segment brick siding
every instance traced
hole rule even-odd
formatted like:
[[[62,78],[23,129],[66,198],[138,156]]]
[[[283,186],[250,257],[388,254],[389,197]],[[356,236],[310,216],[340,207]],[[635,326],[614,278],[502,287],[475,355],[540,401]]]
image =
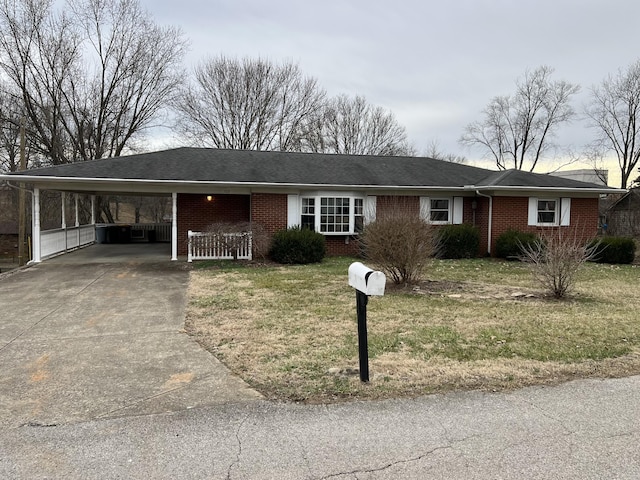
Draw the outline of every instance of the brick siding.
[[[207,201],[206,195],[178,194],[178,255],[187,255],[187,230],[205,231],[211,224],[221,222],[251,222],[261,225],[269,236],[287,226],[287,194],[254,193],[250,195],[214,195],[211,202]],[[493,197],[492,255],[494,254],[495,242],[500,235],[510,228],[528,232],[539,233],[550,227],[528,226],[528,197]],[[571,204],[571,225],[566,228],[585,240],[592,238],[597,234],[598,220],[598,198],[573,198]],[[480,243],[478,255],[486,255],[488,248],[488,233],[489,199],[485,197],[465,197],[463,201],[463,222],[478,226],[480,234]],[[355,255],[359,252],[357,238],[347,235],[325,236],[328,255]],[[418,196],[377,196],[377,216],[399,203],[419,215],[420,202]]]
[[[184,255],[188,254],[188,231],[206,231],[213,223],[234,223],[250,221],[250,195],[213,195],[211,201],[207,201],[207,195],[201,194],[179,194],[177,199],[178,207],[178,255]]]
[[[547,231],[555,227],[528,226],[528,197],[494,197],[493,204],[492,254],[494,253],[496,240],[501,234],[510,229],[537,234]],[[599,198],[571,198],[570,225],[562,228],[583,241],[587,241],[597,235],[599,215],[598,210]]]
[[[286,194],[253,193],[251,197],[251,216],[252,222],[261,225],[269,235],[273,235],[277,230],[287,229],[287,213],[288,203]]]

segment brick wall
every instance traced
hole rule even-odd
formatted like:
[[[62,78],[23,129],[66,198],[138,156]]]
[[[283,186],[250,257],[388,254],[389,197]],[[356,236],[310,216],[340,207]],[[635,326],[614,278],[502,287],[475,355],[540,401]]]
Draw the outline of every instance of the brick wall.
[[[327,256],[353,256],[357,255],[359,250],[357,237],[344,235],[339,235],[335,236],[325,236],[326,245]]]
[[[485,197],[472,197],[468,198],[464,198],[463,217],[463,222],[476,226],[478,228],[480,239],[478,253],[479,256],[483,256],[487,254],[488,250],[488,229],[489,207],[489,199]],[[473,207],[475,201],[475,210]]]
[[[549,231],[552,227],[528,226],[528,197],[494,197],[493,204],[492,254],[494,252],[496,239],[508,229],[512,229],[539,234],[545,231]],[[598,234],[598,198],[571,198],[570,225],[566,227],[561,227],[571,234],[575,234],[580,240],[587,241]]]
[[[226,223],[249,222],[250,218],[250,204],[251,200],[249,195],[213,195],[211,201],[207,201],[207,196],[202,194],[179,194],[177,199],[178,207],[178,255],[187,255],[188,241],[187,235],[189,230],[196,231],[206,231],[208,227],[214,223]]]
[[[277,231],[287,228],[287,194],[254,193],[251,197],[251,218],[253,223],[259,224],[264,228],[267,233],[271,235]]]
[[[420,201],[418,196],[378,196],[376,200],[376,215],[379,216],[384,215],[385,213],[389,214],[399,210],[402,211],[407,211],[418,216],[420,212]]]
[[[251,195],[215,195],[212,202],[207,201],[206,195],[178,194],[178,254],[184,256],[187,252],[187,230],[203,231],[213,223],[222,222],[251,222],[262,225],[268,235],[287,227],[287,194],[255,193]],[[511,228],[538,233],[549,227],[528,226],[528,197],[493,197],[492,253],[494,253],[496,239],[505,231]],[[571,205],[571,226],[566,228],[585,240],[597,235],[598,217],[598,198],[581,199],[573,198]],[[463,210],[463,222],[478,226],[480,233],[480,245],[478,254],[483,255],[487,253],[488,236],[489,199],[484,197],[464,197]],[[389,211],[399,205],[418,214],[420,204],[418,196],[378,196],[377,201],[377,216],[385,211]],[[325,236],[328,255],[354,255],[358,253],[358,242],[353,236]]]

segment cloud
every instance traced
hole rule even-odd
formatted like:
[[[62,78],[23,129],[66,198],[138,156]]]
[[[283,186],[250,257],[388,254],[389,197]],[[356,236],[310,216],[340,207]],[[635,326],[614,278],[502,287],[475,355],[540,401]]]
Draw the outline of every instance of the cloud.
[[[211,55],[263,57],[276,61],[290,60],[299,63],[303,72],[316,78],[329,94],[364,95],[371,103],[393,110],[420,151],[436,136],[444,150],[478,158],[478,152],[463,152],[457,141],[465,125],[480,118],[481,111],[493,96],[513,93],[515,80],[529,70],[544,64],[556,68],[555,77],[583,85],[583,92],[575,109],[588,98],[588,88],[638,58],[636,29],[623,27],[623,23],[640,16],[640,3],[623,0],[541,0],[534,2],[511,0],[454,0],[446,2],[426,2],[422,0],[327,0],[315,3],[284,0],[193,1],[141,0],[158,22],[181,26],[192,42],[192,52],[186,60],[191,64]],[[586,144],[593,138],[593,131],[580,123],[565,131],[571,144]]]

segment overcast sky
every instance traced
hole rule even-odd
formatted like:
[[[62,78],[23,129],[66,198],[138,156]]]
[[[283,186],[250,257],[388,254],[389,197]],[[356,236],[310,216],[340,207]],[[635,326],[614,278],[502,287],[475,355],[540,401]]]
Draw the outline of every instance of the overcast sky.
[[[580,84],[583,90],[573,105],[579,110],[588,97],[588,89],[639,58],[637,22],[640,17],[640,2],[629,0],[445,0],[325,0],[321,1],[283,0],[141,0],[158,23],[180,26],[191,41],[191,52],[186,61],[191,65],[209,56],[262,57],[277,62],[288,60],[298,64],[304,73],[316,78],[329,95],[364,95],[370,103],[393,111],[399,123],[406,127],[409,139],[422,154],[430,141],[437,140],[444,152],[465,155],[473,164],[481,158],[480,152],[460,147],[458,140],[466,125],[481,118],[481,112],[493,96],[513,93],[516,78],[523,76],[526,70],[547,64],[555,69],[554,78]],[[594,137],[583,121],[576,123],[561,133],[560,142],[578,149]]]

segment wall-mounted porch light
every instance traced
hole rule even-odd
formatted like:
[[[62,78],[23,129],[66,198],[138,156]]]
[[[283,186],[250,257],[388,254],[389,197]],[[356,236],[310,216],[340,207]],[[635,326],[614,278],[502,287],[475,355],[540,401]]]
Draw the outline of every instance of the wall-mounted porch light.
[[[207,195],[206,198],[208,202],[212,202],[214,198],[212,195]]]

